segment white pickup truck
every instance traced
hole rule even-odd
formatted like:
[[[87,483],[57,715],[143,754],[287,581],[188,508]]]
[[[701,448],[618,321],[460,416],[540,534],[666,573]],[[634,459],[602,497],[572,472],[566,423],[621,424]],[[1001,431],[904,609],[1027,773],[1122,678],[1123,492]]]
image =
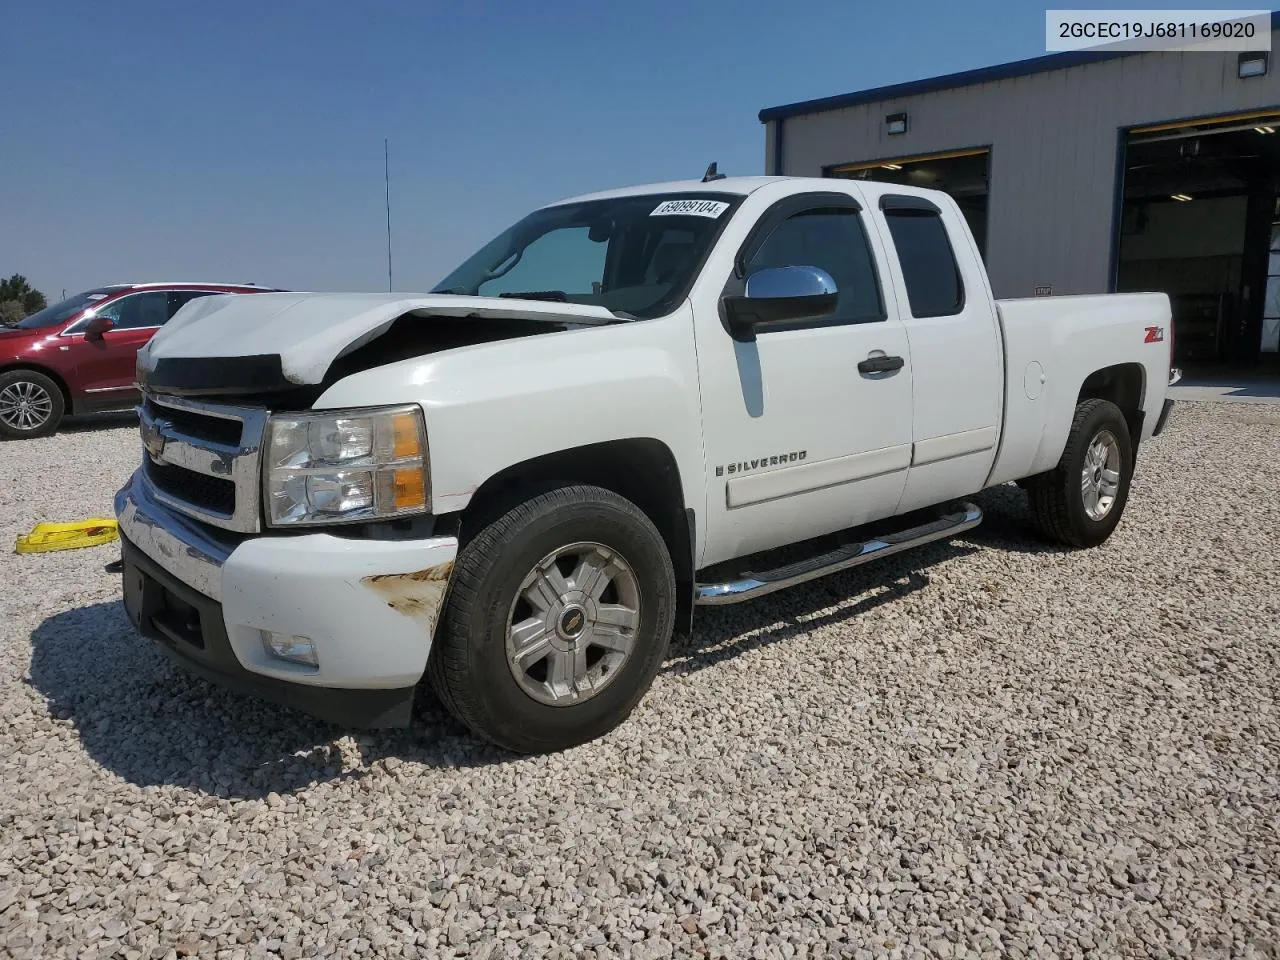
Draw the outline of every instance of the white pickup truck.
[[[183,308],[138,356],[143,463],[115,498],[122,539],[125,604],[136,627],[194,672],[348,726],[404,726],[424,678],[465,725],[503,747],[524,753],[556,750],[600,736],[624,721],[651,684],[674,630],[688,631],[695,605],[739,602],[974,527],[982,513],[966,496],[1017,480],[1042,535],[1075,548],[1102,544],[1122,517],[1139,444],[1161,431],[1170,412],[1171,306],[1163,293],[995,301],[973,239],[955,202],[941,192],[835,179],[711,177],[580,196],[536,210],[481,249],[426,295],[283,293],[202,298]],[[784,545],[803,558],[780,566],[768,556]]]

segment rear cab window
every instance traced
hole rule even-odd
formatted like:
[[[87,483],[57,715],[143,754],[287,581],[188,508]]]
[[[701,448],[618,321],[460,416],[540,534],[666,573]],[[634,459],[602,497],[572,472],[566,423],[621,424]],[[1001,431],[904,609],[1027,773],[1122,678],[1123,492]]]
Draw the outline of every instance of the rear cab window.
[[[905,283],[911,315],[916,318],[952,316],[962,312],[965,304],[965,291],[959,265],[940,211],[932,202],[919,197],[886,195],[881,198],[882,212],[886,220]]]

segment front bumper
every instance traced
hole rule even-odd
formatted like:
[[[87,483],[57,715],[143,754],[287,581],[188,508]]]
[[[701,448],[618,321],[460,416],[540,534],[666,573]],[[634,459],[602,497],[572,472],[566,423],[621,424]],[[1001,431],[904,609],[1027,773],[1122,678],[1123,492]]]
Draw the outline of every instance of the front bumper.
[[[136,473],[116,495],[115,507],[120,526],[126,606],[137,628],[190,670],[216,682],[298,708],[332,722],[353,726],[396,726],[408,723],[414,690],[424,672],[436,624],[442,609],[458,545],[453,536],[401,541],[347,539],[323,533],[242,538],[209,529],[154,501],[145,480]],[[262,643],[263,630],[309,638],[317,649],[318,669],[271,657]]]

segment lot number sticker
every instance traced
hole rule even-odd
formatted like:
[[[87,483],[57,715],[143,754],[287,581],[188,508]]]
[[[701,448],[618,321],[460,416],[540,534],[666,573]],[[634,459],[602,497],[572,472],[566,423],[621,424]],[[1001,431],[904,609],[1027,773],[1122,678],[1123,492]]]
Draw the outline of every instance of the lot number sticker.
[[[686,200],[669,200],[660,204],[651,212],[650,216],[673,215],[688,215],[705,217],[714,219],[719,217],[729,206],[729,202],[690,199]]]

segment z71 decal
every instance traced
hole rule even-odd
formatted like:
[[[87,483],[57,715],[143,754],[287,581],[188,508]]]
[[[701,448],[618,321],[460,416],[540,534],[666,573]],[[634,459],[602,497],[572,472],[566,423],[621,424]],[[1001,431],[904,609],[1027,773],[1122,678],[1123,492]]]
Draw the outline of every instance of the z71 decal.
[[[1148,344],[1162,342],[1165,338],[1165,332],[1163,327],[1155,326],[1149,326],[1145,328],[1146,334],[1144,342]]]

